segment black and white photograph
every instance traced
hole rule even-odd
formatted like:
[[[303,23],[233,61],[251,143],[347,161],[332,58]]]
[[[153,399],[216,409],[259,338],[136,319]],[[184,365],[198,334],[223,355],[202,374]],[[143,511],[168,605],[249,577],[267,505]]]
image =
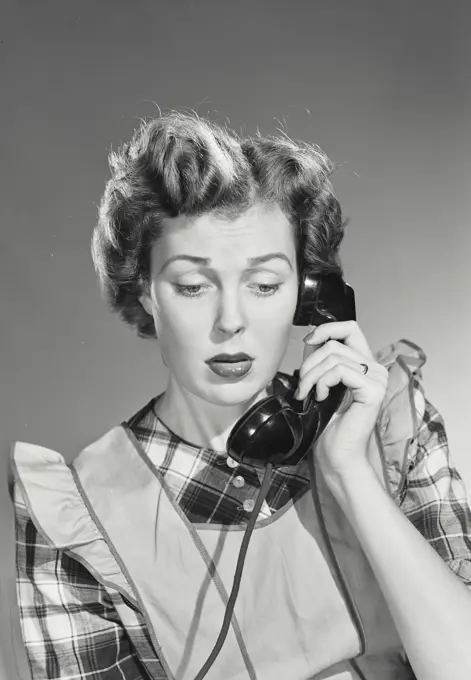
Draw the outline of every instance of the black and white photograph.
[[[5,0],[0,11],[0,217],[1,337],[0,578],[0,680],[471,680],[471,450],[469,441],[471,365],[471,6],[470,2],[341,0],[108,0],[58,1]]]

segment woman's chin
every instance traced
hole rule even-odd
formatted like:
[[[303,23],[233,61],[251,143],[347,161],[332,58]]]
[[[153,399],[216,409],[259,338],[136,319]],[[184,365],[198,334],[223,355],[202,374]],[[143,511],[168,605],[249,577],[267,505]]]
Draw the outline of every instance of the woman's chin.
[[[240,381],[229,384],[225,383],[217,386],[216,388],[212,385],[210,402],[226,407],[234,406],[249,405],[254,403],[259,400],[268,396],[267,389],[267,382],[264,382],[261,386],[259,381]]]

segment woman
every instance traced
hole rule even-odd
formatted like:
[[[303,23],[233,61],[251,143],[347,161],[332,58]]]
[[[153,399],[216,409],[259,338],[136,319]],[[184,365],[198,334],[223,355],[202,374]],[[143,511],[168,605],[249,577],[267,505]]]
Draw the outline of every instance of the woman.
[[[345,226],[329,180],[331,164],[317,147],[280,138],[245,138],[197,117],[174,113],[143,124],[131,141],[111,156],[112,175],[103,197],[91,251],[107,301],[142,337],[157,338],[169,374],[167,388],[127,421],[89,446],[68,466],[58,452],[17,442],[12,458],[17,526],[18,593],[23,634],[33,678],[182,678],[301,680],[312,678],[417,678],[421,680],[471,677],[468,631],[471,627],[471,519],[461,479],[451,463],[441,416],[424,397],[421,382],[422,351],[407,340],[396,343],[374,356],[356,321],[329,321],[309,330],[299,377],[279,373],[295,314],[301,271],[316,277],[342,273],[338,252]],[[299,463],[276,466],[268,478],[263,469],[228,455],[228,438],[238,420],[263,399],[283,390],[301,403],[313,389],[320,405],[338,384],[346,388],[348,397]],[[249,543],[234,612],[224,643],[211,657],[225,615],[244,532],[251,519],[257,522]]]

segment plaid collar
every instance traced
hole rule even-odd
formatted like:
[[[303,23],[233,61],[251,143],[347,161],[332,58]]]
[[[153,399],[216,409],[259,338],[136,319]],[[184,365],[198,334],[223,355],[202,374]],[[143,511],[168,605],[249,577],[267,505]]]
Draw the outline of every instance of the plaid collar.
[[[155,406],[163,393],[152,399],[134,416],[126,423],[152,465],[162,476],[175,501],[191,521],[197,523],[240,524],[248,521],[261,485],[263,470],[233,460],[224,452],[196,446],[184,440],[168,428],[156,414]],[[260,518],[267,517],[304,492],[309,482],[307,463],[303,461],[296,466],[285,466],[277,468],[273,471],[270,487],[260,513]],[[272,384],[274,393],[284,395],[293,390],[295,377],[278,372]]]

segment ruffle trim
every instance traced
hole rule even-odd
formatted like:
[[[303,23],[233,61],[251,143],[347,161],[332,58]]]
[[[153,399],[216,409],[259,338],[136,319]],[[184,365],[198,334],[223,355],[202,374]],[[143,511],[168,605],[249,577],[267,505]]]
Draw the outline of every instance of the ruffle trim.
[[[381,450],[393,498],[399,498],[406,481],[409,462],[414,458],[417,448],[417,436],[423,419],[425,407],[425,399],[422,383],[422,367],[426,362],[426,355],[421,348],[409,340],[402,339],[378,351],[375,356],[377,361],[388,369],[388,385],[377,422]]]
[[[135,604],[136,600],[134,592],[122,571],[111,549],[100,532],[85,504],[75,478],[75,472],[68,465],[62,455],[50,449],[24,442],[16,442],[12,450],[10,463],[14,486],[13,499],[18,513],[24,512],[25,508],[37,529],[53,548],[64,551],[77,559],[103,586],[113,588]]]

